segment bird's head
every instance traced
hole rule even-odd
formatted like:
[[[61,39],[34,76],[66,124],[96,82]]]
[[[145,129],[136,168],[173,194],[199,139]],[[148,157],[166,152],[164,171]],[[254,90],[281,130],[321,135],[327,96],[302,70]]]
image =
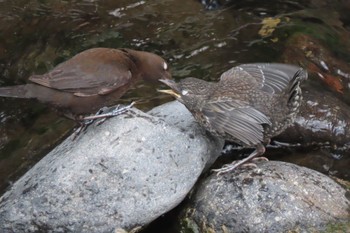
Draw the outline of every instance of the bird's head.
[[[171,79],[172,77],[170,72],[169,71],[169,67],[166,61],[161,57],[156,54],[148,52],[143,51],[139,51],[128,49],[127,48],[128,53],[132,55],[132,58],[137,66],[140,74],[144,80],[152,82],[156,82],[160,79]]]
[[[190,77],[191,78],[186,78],[181,80],[177,83],[173,80],[162,79],[158,80],[170,87],[172,89],[162,90],[157,90],[160,92],[168,94],[174,96],[176,99],[190,108],[194,108],[198,103],[201,100],[205,99],[208,95],[210,91],[210,88],[212,83],[199,79]]]

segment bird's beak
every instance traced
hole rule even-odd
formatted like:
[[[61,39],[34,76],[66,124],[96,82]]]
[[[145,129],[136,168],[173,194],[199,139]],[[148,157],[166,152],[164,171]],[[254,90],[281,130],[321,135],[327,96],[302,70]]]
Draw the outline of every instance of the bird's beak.
[[[158,92],[165,93],[173,96],[177,99],[181,97],[178,93],[174,92],[172,89],[169,89],[165,90],[158,90]]]
[[[165,93],[175,97],[177,99],[179,99],[181,97],[179,93],[178,95],[178,89],[177,85],[173,80],[165,79],[162,79],[158,80],[170,87],[172,89],[162,90],[158,90],[158,92]]]

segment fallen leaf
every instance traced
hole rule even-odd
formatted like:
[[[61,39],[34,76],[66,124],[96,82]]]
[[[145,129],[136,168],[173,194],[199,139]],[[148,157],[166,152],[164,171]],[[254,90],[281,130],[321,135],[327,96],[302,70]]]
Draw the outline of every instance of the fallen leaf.
[[[264,18],[262,21],[263,26],[262,27],[259,31],[258,34],[262,36],[262,37],[266,37],[271,35],[277,26],[281,21],[281,19],[277,18],[267,17],[269,18]]]

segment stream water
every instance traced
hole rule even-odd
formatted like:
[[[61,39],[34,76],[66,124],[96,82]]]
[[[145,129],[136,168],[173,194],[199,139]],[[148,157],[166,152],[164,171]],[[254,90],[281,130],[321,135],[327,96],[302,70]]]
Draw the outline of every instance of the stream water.
[[[308,106],[321,106],[317,109],[305,107],[303,119],[307,119],[308,124],[299,123],[301,133],[290,138],[284,136],[283,140],[289,142],[293,141],[299,146],[295,151],[295,146],[283,150],[271,149],[270,154],[272,159],[280,159],[308,166],[320,171],[346,180],[350,179],[349,131],[350,123],[350,81],[350,15],[350,1],[311,0],[307,1],[279,0],[265,2],[256,0],[242,1],[221,1],[221,6],[213,10],[208,10],[200,1],[192,0],[185,1],[167,0],[158,1],[124,0],[117,1],[109,0],[0,0],[0,86],[14,85],[26,83],[30,74],[42,74],[81,51],[94,47],[109,47],[113,48],[126,47],[157,53],[166,59],[170,65],[173,76],[176,80],[191,76],[208,80],[217,81],[221,73],[235,65],[251,62],[281,62],[297,64],[307,69],[311,76],[304,86]],[[70,133],[75,126],[74,122],[64,118],[42,104],[29,100],[0,98],[0,191],[4,192],[6,188]],[[134,100],[142,101],[137,107],[145,111],[173,99],[156,91],[157,87],[140,83],[121,99],[120,103],[128,103]],[[317,114],[320,110],[329,112],[328,116],[333,120],[326,120],[324,115]],[[339,111],[331,111],[337,106],[341,106]]]

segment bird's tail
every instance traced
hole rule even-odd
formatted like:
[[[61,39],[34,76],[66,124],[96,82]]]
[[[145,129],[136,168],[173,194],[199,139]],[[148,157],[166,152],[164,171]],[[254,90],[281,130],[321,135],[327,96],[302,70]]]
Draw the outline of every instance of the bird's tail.
[[[3,97],[22,98],[36,98],[33,96],[31,96],[31,92],[29,91],[28,91],[31,84],[27,84],[23,85],[18,85],[12,86],[0,87],[0,96]]]
[[[301,69],[299,69],[294,75],[292,79],[290,81],[290,87],[287,94],[289,95],[288,102],[289,104],[294,103],[296,99],[301,98],[301,93],[300,84],[303,80],[307,79],[307,73],[305,70]]]

